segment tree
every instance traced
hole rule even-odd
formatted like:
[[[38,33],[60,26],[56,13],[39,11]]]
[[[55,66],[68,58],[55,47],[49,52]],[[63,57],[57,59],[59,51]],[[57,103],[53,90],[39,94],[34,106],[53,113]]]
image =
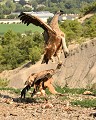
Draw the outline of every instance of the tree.
[[[34,11],[36,11],[36,10],[38,3],[34,0],[32,2],[32,6],[34,7]]]
[[[27,6],[23,7],[23,11],[22,9],[23,12],[28,12],[32,11],[32,8],[26,7]]]
[[[24,5],[26,4],[25,0],[20,0],[19,3],[19,4]]]
[[[3,9],[3,14],[7,15],[11,13],[11,9],[6,7],[4,4]]]
[[[3,14],[3,8],[1,4],[0,7],[0,15]]]
[[[4,19],[4,15],[2,13],[0,16],[0,19]]]
[[[15,15],[11,14],[6,17],[9,19],[13,19],[18,18],[18,15]]]
[[[16,6],[15,12],[19,12],[22,11],[22,5],[17,3]]]
[[[82,26],[77,20],[71,21],[73,20],[68,20],[64,21],[64,22],[60,24],[61,29],[66,33],[66,38],[68,42],[70,42],[74,40],[77,41],[82,35],[83,34],[82,30]]]
[[[83,26],[84,30],[83,28],[83,34],[84,32],[83,36],[85,37],[89,37],[93,38],[96,37],[96,15],[94,15],[94,16],[87,20],[85,22]]]
[[[68,1],[65,5],[65,6],[67,9],[71,9],[72,8],[72,4],[69,2]]]
[[[85,14],[96,12],[96,2],[92,2],[91,4],[87,4],[86,6],[82,7],[80,11],[81,11],[81,17],[83,15],[87,15]]]
[[[16,9],[16,5],[10,0],[8,0],[5,4],[7,8],[11,9],[11,12],[15,10]]]
[[[30,31],[29,33],[27,32],[26,36],[22,36],[20,33],[16,33],[11,30],[9,30],[9,31],[5,33],[3,37],[0,37],[0,71],[7,69],[13,69],[19,66],[24,63],[25,63],[26,60],[31,60],[33,64],[40,59],[41,55],[43,51],[42,47],[43,45],[43,38],[42,40],[43,36],[41,34],[37,33],[36,33],[33,35]]]
[[[40,47],[39,49],[36,45],[35,47],[30,49],[29,53],[29,57],[32,63],[33,64],[34,64],[41,58],[41,54]]]

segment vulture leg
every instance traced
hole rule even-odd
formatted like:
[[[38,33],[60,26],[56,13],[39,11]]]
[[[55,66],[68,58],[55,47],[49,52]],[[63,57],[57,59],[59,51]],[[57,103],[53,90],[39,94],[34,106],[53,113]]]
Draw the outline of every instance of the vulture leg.
[[[62,45],[65,58],[67,58],[68,54],[69,56],[69,51],[66,44],[65,39],[65,37],[62,37]]]
[[[45,100],[48,101],[48,99],[46,95],[45,90],[43,87],[40,91],[42,96],[44,96]]]
[[[37,92],[37,95],[42,96],[44,96],[45,100],[48,101],[45,91],[46,87],[44,87],[44,82],[41,82],[38,86],[37,85],[35,89],[34,87],[34,90],[32,94],[31,95],[32,98]],[[39,89],[40,93],[38,91]]]
[[[34,89],[31,95],[32,98],[37,92],[36,89]]]
[[[31,88],[30,85],[27,85],[21,92],[21,98],[24,97],[25,99],[26,92]]]
[[[59,50],[57,54],[58,62],[59,60],[58,64],[62,64],[62,61],[60,60],[61,50]]]
[[[56,91],[52,84],[53,78],[51,78],[43,84],[45,85],[43,86],[46,86],[52,94],[58,95],[61,96],[65,95]],[[46,100],[47,100],[47,99],[46,98]]]
[[[57,92],[53,86],[52,84],[53,78],[51,78],[43,84],[45,85],[43,86],[47,87],[52,94],[57,94]]]
[[[54,88],[52,84],[51,84],[47,86],[49,90],[52,94],[57,94],[57,92]]]

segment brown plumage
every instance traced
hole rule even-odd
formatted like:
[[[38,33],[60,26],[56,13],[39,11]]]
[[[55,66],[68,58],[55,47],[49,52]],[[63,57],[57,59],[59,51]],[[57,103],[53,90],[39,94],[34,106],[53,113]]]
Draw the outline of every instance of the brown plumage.
[[[31,94],[32,98],[39,90],[41,93],[41,95],[45,96],[45,90],[47,87],[52,94],[55,94],[62,95],[56,91],[52,84],[53,80],[54,82],[53,75],[55,74],[59,71],[57,70],[61,68],[61,67],[60,63],[56,68],[57,69],[51,69],[42,71],[37,73],[33,73],[30,75],[25,83],[26,86],[25,87],[21,92],[21,98],[24,97],[25,98],[26,93],[32,86],[34,89],[32,95]]]
[[[49,69],[51,70],[45,70],[38,73],[35,73],[30,75],[25,83],[26,87],[21,91],[21,98],[24,97],[25,98],[26,93],[31,87],[35,87],[34,88],[33,92],[31,96],[33,97],[38,91],[38,89],[41,93],[41,95],[45,95],[45,89],[48,88],[51,93],[56,94],[57,93],[54,88],[52,84],[53,79],[52,76],[54,75],[55,71],[54,69]]]
[[[20,19],[25,24],[27,24],[27,26],[31,23],[44,29],[44,33],[45,45],[45,51],[44,56],[42,62],[43,63],[44,63],[48,64],[49,60],[51,60],[53,56],[57,56],[58,58],[59,63],[60,61],[60,54],[62,47],[64,52],[65,57],[67,57],[69,53],[68,49],[66,45],[65,38],[65,34],[59,29],[58,22],[58,18],[62,13],[63,15],[63,11],[60,11],[56,13],[53,18],[49,25],[45,23],[39,18],[37,16],[33,16],[29,14],[23,13],[22,13],[19,15]]]

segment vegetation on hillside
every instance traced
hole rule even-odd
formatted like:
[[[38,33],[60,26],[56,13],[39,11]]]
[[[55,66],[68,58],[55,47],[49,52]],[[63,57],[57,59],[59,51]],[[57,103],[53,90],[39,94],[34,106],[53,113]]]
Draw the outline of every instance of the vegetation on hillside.
[[[7,87],[8,85],[9,81],[5,79],[1,79],[0,77],[0,87],[3,88]]]
[[[43,48],[44,42],[42,34],[41,34],[37,32],[33,34],[31,31],[26,31],[26,34],[22,36],[21,33],[15,32],[11,30],[5,32],[5,34],[1,36],[0,37],[0,71],[2,71],[8,69],[12,69],[16,68],[21,65],[25,63],[27,61],[31,61],[33,65],[34,64],[40,59],[41,55],[43,52]],[[60,23],[60,27],[66,34],[66,39],[68,43],[71,43],[73,41],[80,43],[83,42],[81,41],[86,39],[84,38],[92,38],[96,37],[96,15],[95,15],[88,19],[82,24],[80,24],[77,20],[71,21],[72,20],[67,20],[63,22]],[[51,3],[53,2],[55,5],[55,2],[56,1],[52,0]],[[61,3],[61,0],[58,1],[60,2],[56,2],[57,3]],[[44,2],[43,0],[42,1],[41,3],[45,3]],[[41,0],[38,0],[38,4],[40,1]],[[1,6],[6,4],[4,4],[0,5]],[[70,3],[73,1],[71,0],[69,1],[71,1]],[[7,1],[10,2],[10,1],[11,0]],[[89,2],[90,4],[91,0]],[[8,2],[7,5],[9,5]],[[14,4],[16,3],[11,3]],[[9,6],[12,7],[14,6]],[[1,10],[0,13],[2,10],[1,8]],[[64,2],[63,0],[62,2]],[[89,9],[88,10],[89,12]],[[87,11],[86,12],[87,14]]]
[[[34,11],[46,11],[46,10],[54,13],[59,10],[61,9],[66,13],[80,13],[80,9],[83,8],[82,11],[86,13],[84,14],[88,13],[86,11],[94,10],[92,9],[95,8],[96,10],[96,4],[93,3],[90,7],[90,3],[95,2],[95,0],[75,0],[77,1],[71,0],[30,0],[27,4],[26,6],[26,2],[25,0],[21,0],[17,3],[13,0],[14,1],[10,0],[0,0],[0,18],[15,18],[19,17],[15,14],[10,14],[13,12],[24,12],[22,11],[28,12],[33,10]],[[85,8],[86,4],[88,7],[87,6],[85,10]]]
[[[26,31],[26,34],[22,36],[20,33],[16,33],[11,30],[10,30],[4,34],[5,35],[0,36],[0,71],[2,71],[6,69],[12,69],[16,68],[21,65],[25,63],[27,61],[31,60],[32,64],[33,64],[40,59],[42,52],[43,54],[43,49],[44,42],[42,34],[41,34],[37,32],[33,34],[32,33],[31,31]],[[72,43],[70,42],[74,41],[79,43],[83,42],[81,41],[86,39],[84,38],[92,38],[96,37],[96,23],[95,25],[96,19],[96,15],[94,15],[94,16],[89,19],[88,19],[81,25],[77,20],[71,21],[72,20],[67,20],[61,23],[60,22],[60,27],[66,34],[66,39],[68,43]]]
[[[89,13],[94,13],[95,12],[96,14],[96,2],[92,2],[92,3],[85,6],[81,8],[80,13],[81,11],[81,17]]]
[[[16,33],[11,30],[10,30],[7,32],[2,36],[0,36],[0,71],[2,71],[6,69],[12,69],[16,68],[21,65],[25,63],[26,61],[30,61],[31,59],[32,64],[33,64],[41,58],[41,54],[43,53],[43,49],[44,42],[42,34],[41,34],[37,32],[33,34],[32,33],[31,31],[26,31],[26,34],[22,36],[20,33]],[[82,25],[76,20],[73,21],[69,20],[66,21],[61,23],[60,26],[60,27],[66,34],[66,39],[68,43],[71,43],[73,41],[80,43],[83,42],[81,41],[86,39],[84,38],[92,38],[96,37],[96,23],[95,25],[96,19],[96,15],[94,15],[94,16],[84,22],[84,24]]]
[[[60,26],[60,27],[62,30],[63,31],[66,33],[66,38],[68,42],[72,42],[74,39],[75,42],[82,43],[80,42],[84,41],[85,38],[92,38],[96,37],[96,15],[92,16],[90,19],[84,20],[86,21],[82,24],[80,23],[76,20],[72,21],[73,20],[67,20],[61,23]]]
[[[28,61],[31,60],[32,64],[33,64],[40,59],[41,55],[43,51],[43,43],[44,41],[42,35],[40,33],[36,33],[32,34],[31,31],[29,34],[29,32],[22,36],[20,33],[16,33],[11,30],[10,30],[3,35],[5,36],[1,36],[0,39],[0,71],[2,71],[6,69],[13,69],[19,66],[24,63],[28,60]]]

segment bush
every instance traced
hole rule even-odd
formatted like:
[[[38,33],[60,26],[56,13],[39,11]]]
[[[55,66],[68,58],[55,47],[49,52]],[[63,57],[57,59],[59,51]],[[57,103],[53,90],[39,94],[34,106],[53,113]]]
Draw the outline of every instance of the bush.
[[[77,100],[70,103],[73,105],[79,106],[78,105],[82,107],[87,107],[88,108],[92,107],[96,107],[96,99],[91,100],[93,99],[85,99],[81,101],[79,100]]]
[[[91,4],[87,4],[87,6],[83,7],[81,10],[81,16],[85,15],[89,13],[91,13],[95,11],[96,13],[96,2],[92,2]]]
[[[81,22],[80,24],[77,20],[71,21],[73,20],[67,20],[61,23],[60,26],[61,30],[66,34],[66,39],[69,43],[73,41],[80,43],[85,41],[84,40],[84,39],[81,38],[92,38],[96,37],[96,15],[93,16],[85,21],[81,26]]]
[[[96,15],[93,16],[89,19],[86,20],[83,26],[83,34],[84,32],[83,36],[85,37],[89,37],[93,38],[96,37]]]
[[[0,87],[4,87],[8,86],[9,81],[5,79],[0,79]]]
[[[74,40],[77,41],[82,35],[83,34],[82,30],[82,26],[77,20],[71,21],[73,20],[68,20],[64,21],[64,22],[60,24],[60,26],[62,30],[62,32],[63,30],[66,35],[66,38],[68,42],[70,42]]]
[[[29,56],[29,57],[31,60],[32,64],[35,64],[37,60],[38,61],[41,57],[41,53],[40,50],[36,45],[34,48],[30,49]]]
[[[11,14],[6,17],[9,19],[14,19],[18,18],[18,15],[13,15]]]
[[[4,15],[2,13],[0,16],[0,19],[4,19]]]
[[[5,35],[0,38],[0,71],[2,71],[6,69],[13,69],[18,67],[26,62],[27,60],[31,60],[33,65],[34,63],[35,65],[35,62],[39,60],[41,57],[41,55],[43,51],[42,46],[43,46],[43,42],[41,34],[37,33],[36,32],[36,36],[31,33],[31,30],[29,33],[27,32],[26,36],[22,36],[20,33],[16,33],[11,30],[8,31],[8,32],[4,34]]]

